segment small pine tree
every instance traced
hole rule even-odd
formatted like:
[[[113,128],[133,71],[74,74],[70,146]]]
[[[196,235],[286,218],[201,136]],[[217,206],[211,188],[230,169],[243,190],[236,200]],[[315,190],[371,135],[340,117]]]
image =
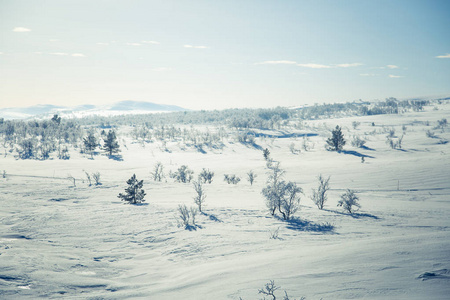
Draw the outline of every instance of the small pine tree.
[[[106,138],[105,140],[104,138],[104,144],[102,149],[106,151],[110,157],[113,153],[117,153],[120,152],[119,146],[115,132],[116,131],[110,130],[109,130],[107,135]]]
[[[263,156],[266,161],[270,158],[270,152],[268,148],[265,148],[263,151]]]
[[[134,204],[144,202],[144,197],[146,194],[144,190],[142,189],[143,185],[143,180],[139,181],[140,180],[137,180],[135,173],[127,182],[128,186],[125,190],[125,194],[120,193],[118,196],[122,201],[126,201],[130,203],[130,204]]]
[[[98,144],[97,141],[97,140],[92,132],[87,136],[87,137],[83,139],[83,142],[86,150],[89,151],[90,151],[91,157],[92,159],[93,155],[93,152],[96,148]]]
[[[53,124],[59,125],[61,122],[61,117],[60,117],[56,114],[55,113],[51,120],[53,122],[55,123]]]
[[[343,147],[346,143],[346,142],[340,126],[339,128],[338,124],[335,129],[332,132],[332,137],[327,139],[326,141],[327,145],[326,144],[326,149],[330,151],[336,151],[340,152],[343,148]]]

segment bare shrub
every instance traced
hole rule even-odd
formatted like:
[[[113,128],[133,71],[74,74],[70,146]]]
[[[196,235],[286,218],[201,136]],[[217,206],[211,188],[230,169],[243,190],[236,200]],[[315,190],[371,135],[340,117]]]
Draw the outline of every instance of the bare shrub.
[[[69,151],[67,147],[68,146],[64,146],[59,152],[58,158],[63,160],[67,160],[71,158],[70,157]]]
[[[256,175],[251,169],[247,174],[247,179],[252,186],[253,184],[253,183],[256,177],[257,177],[257,173]]]
[[[246,131],[244,132],[237,133],[237,140],[241,143],[245,144],[249,144],[254,145],[256,142],[254,134],[251,133],[253,132]]]
[[[299,154],[297,153],[302,152],[300,150],[295,148],[295,143],[292,142],[289,146],[289,148],[292,154]]]
[[[278,228],[272,231],[269,231],[269,235],[270,239],[279,239],[279,233],[280,227],[278,227]]]
[[[87,181],[90,187],[92,185],[91,176],[88,172],[84,171],[85,175],[86,175]]]
[[[357,129],[357,128],[361,123],[357,121],[353,121],[352,124],[353,129]]]
[[[202,206],[205,201],[206,197],[205,192],[203,185],[201,181],[194,181],[193,183],[194,189],[197,194],[195,195],[194,200],[195,203],[198,207],[199,212],[202,212]]]
[[[160,182],[164,177],[164,170],[163,172],[164,167],[162,163],[160,162],[158,162],[154,165],[153,172],[150,173],[154,181],[158,181]]]
[[[354,212],[354,207],[358,207],[359,208],[361,207],[359,203],[358,204],[359,198],[359,197],[355,195],[355,191],[348,189],[347,189],[346,193],[342,194],[337,206],[341,206],[346,211],[351,214]]]
[[[169,175],[170,177],[175,179],[177,182],[188,183],[193,179],[193,174],[194,172],[185,165],[182,165],[176,172],[172,173],[173,172],[169,173]]]
[[[240,181],[242,179],[234,174],[228,175],[230,174],[224,174],[224,181],[225,181],[229,184],[238,184]]]
[[[270,169],[273,167],[274,161],[273,159],[269,157],[266,161],[266,166],[269,170]]]
[[[181,221],[181,224],[179,224],[180,227],[183,226],[187,229],[194,227],[196,227],[195,220],[197,213],[198,212],[196,208],[192,207],[189,210],[186,205],[179,205],[178,207],[179,217]]]
[[[352,139],[351,144],[354,147],[361,148],[365,146],[366,141],[362,139],[358,136],[354,135]]]
[[[312,189],[312,193],[313,193],[311,197],[312,200],[316,205],[319,209],[323,209],[324,205],[324,204],[327,200],[327,196],[326,194],[329,189],[329,185],[330,177],[326,178],[324,178],[321,173],[318,177],[319,185],[317,189],[318,190]]]
[[[76,178],[74,177],[70,174],[68,174],[67,179],[68,179],[73,182],[73,186],[76,187]]]
[[[259,289],[258,288],[258,293],[264,295],[264,300],[269,298],[265,298],[267,297],[272,297],[269,299],[275,300],[277,299],[276,292],[276,291],[280,289],[281,287],[276,285],[274,281],[275,280],[270,280],[269,282],[265,284],[263,288]],[[284,291],[283,300],[289,300],[291,299],[288,295],[287,291]],[[306,300],[305,296],[298,299],[299,300]],[[241,297],[238,299],[243,300]],[[293,300],[295,300],[296,299],[292,299]]]
[[[101,182],[100,176],[101,178],[101,176],[100,172],[94,172],[96,173],[92,173],[92,178],[94,179],[95,185],[99,185],[103,184]]]
[[[272,280],[270,280],[270,282],[265,284],[265,286],[261,289],[258,290],[258,293],[263,295],[272,297],[273,300],[276,300],[275,291],[277,291],[280,287],[275,285],[274,281]]]
[[[201,173],[199,175],[199,179],[204,182],[202,183],[207,183],[211,184],[214,176],[214,172],[213,172],[208,169],[203,168]]]
[[[444,119],[438,120],[438,128],[441,128],[442,130],[446,127],[448,123],[446,118],[442,118]]]
[[[426,136],[430,138],[437,138],[437,137],[435,133],[429,130],[426,131]]]
[[[389,136],[386,137],[386,144],[388,144],[391,148],[392,149],[398,149],[396,148],[402,149],[402,143],[404,136],[403,134],[402,136],[396,139],[393,138]]]
[[[308,150],[314,149],[314,143],[310,143],[310,139],[305,134],[302,139],[302,147],[305,152],[310,151]]]

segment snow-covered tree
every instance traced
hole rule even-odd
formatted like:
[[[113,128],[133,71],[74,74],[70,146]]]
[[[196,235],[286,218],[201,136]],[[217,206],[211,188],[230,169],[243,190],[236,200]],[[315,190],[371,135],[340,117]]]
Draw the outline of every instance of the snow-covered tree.
[[[331,137],[326,140],[327,146],[326,144],[326,149],[330,151],[341,151],[346,143],[346,142],[340,126],[339,128],[338,124],[335,129],[332,132],[332,137]]]
[[[342,206],[344,210],[351,214],[354,212],[354,208],[352,207],[356,207],[360,208],[361,207],[359,203],[358,204],[359,198],[359,197],[355,195],[355,191],[348,189],[347,189],[346,193],[342,194],[341,196],[341,200],[339,200],[338,205],[338,206]]]
[[[144,198],[146,194],[144,190],[142,189],[143,185],[143,180],[139,181],[140,180],[137,180],[135,173],[127,182],[128,186],[125,190],[124,194],[120,193],[118,196],[122,201],[126,201],[132,204],[140,203],[145,201]]]
[[[318,190],[312,189],[312,194],[311,198],[316,205],[319,209],[323,209],[325,203],[327,199],[327,195],[326,194],[329,189],[329,185],[330,177],[326,178],[325,178],[320,174],[318,177],[319,185],[317,189]]]
[[[285,172],[280,167],[279,161],[271,166],[269,175],[266,187],[262,191],[263,196],[266,198],[266,205],[271,215],[275,215],[276,210],[279,205],[280,201],[280,185],[282,181],[282,178]]]
[[[282,216],[284,220],[289,220],[295,212],[299,209],[300,199],[299,193],[302,193],[302,189],[293,182],[287,182],[283,180],[284,170],[280,169],[280,164],[276,163],[271,168],[271,172],[268,178],[266,187],[261,191],[266,200],[266,205],[273,216],[278,211]]]
[[[281,195],[280,203],[279,207],[279,211],[282,215],[284,220],[290,220],[293,215],[297,212],[300,207],[300,194],[302,193],[302,189],[292,182],[283,183],[284,184],[280,185],[281,191],[280,195]]]

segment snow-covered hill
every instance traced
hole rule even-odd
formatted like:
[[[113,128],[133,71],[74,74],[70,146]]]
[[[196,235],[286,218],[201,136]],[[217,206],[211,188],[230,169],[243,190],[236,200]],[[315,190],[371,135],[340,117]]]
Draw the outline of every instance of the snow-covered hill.
[[[127,114],[138,114],[162,112],[185,111],[187,110],[179,106],[159,104],[148,102],[125,100],[109,105],[82,105],[73,107],[50,105],[39,105],[22,108],[6,108],[0,109],[0,118],[11,119],[25,119],[35,117],[47,117],[47,118],[53,114],[58,114],[66,118],[73,118],[96,115],[107,116],[111,116]]]

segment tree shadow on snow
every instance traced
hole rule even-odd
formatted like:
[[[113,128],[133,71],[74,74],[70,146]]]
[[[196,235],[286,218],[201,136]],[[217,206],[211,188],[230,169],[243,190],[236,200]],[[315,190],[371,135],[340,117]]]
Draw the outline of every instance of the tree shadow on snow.
[[[116,161],[123,161],[123,159],[122,155],[109,155],[108,158]]]
[[[245,143],[241,142],[241,144],[245,145],[247,148],[251,148],[262,151],[264,149],[261,146],[255,143]]]
[[[361,148],[365,150],[374,151],[375,151],[375,149],[368,147],[364,145],[359,148]]]
[[[335,213],[340,215],[344,215],[349,216],[355,219],[366,218],[371,218],[376,220],[380,219],[379,217],[368,213],[361,213],[355,212],[350,214],[350,213],[341,212],[336,210],[322,209],[325,211]]]
[[[193,146],[197,149],[197,151],[203,154],[207,154],[207,153],[203,148],[202,146],[197,145]]]
[[[216,216],[212,214],[207,214],[209,213],[202,212],[201,214],[207,217],[211,220],[215,222],[219,222],[220,223],[224,221],[221,220]]]
[[[325,223],[316,223],[311,221],[293,217],[292,219],[288,220],[284,220],[287,224],[287,228],[292,230],[303,231],[311,232],[326,233],[334,233],[334,226],[327,222]],[[281,218],[278,219],[282,220]]]
[[[131,205],[138,206],[147,206],[150,204],[146,203],[130,203]],[[126,202],[125,204],[127,204]]]
[[[192,231],[196,231],[198,227],[200,229],[204,228],[200,225],[194,224],[196,225],[189,225],[191,224],[185,226],[185,230]]]
[[[340,152],[344,154],[353,155],[359,157],[375,158],[375,157],[368,155],[363,154],[353,150],[343,150]]]

